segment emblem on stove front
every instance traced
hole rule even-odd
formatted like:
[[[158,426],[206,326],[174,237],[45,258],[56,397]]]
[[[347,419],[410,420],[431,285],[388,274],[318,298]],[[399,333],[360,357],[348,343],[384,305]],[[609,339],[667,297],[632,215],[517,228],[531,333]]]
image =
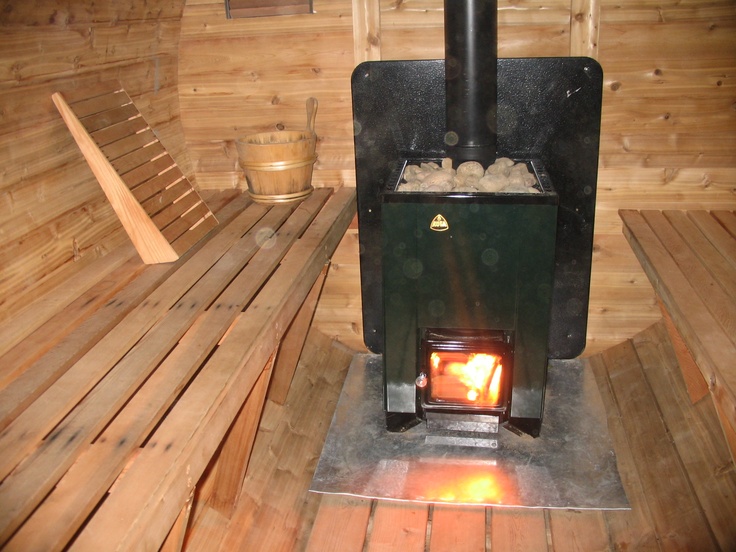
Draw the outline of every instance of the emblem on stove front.
[[[447,221],[441,214],[437,214],[433,219],[430,224],[430,228],[431,230],[440,232],[445,231],[449,229],[449,225]]]

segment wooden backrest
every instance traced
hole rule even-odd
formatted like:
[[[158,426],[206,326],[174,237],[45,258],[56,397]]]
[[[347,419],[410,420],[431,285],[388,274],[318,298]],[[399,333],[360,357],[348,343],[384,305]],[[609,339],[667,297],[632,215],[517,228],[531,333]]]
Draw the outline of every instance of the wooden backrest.
[[[69,94],[53,93],[52,99],[142,259],[147,264],[175,261],[219,223],[162,144],[120,83],[114,82],[92,91]]]

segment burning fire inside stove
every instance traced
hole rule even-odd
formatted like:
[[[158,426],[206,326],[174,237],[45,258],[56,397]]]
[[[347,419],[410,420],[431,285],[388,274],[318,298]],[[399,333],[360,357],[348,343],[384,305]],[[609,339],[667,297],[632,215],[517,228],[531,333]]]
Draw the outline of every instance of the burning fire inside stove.
[[[501,379],[503,371],[499,356],[490,354],[478,353],[434,352],[430,355],[429,364],[430,372],[429,379],[433,382],[428,394],[430,404],[456,404],[487,409],[498,407],[501,395]]]

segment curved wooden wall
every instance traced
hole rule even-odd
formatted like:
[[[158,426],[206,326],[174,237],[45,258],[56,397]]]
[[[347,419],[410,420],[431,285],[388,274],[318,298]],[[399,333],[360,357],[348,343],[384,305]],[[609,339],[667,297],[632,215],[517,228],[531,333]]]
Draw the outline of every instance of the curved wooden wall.
[[[52,286],[68,281],[80,267],[128,240],[50,98],[53,92],[85,87],[99,81],[117,79],[122,82],[160,138],[185,171],[190,169],[180,124],[177,86],[180,25],[184,0],[149,0],[145,2],[110,2],[39,0],[32,2],[0,1],[0,321],[8,318]]]

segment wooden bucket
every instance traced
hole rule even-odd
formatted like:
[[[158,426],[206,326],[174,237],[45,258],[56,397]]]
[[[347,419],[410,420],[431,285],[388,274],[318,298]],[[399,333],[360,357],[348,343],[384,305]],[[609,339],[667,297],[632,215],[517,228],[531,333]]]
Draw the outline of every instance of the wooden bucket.
[[[266,132],[250,135],[238,140],[236,144],[239,160],[239,164],[243,171],[247,182],[249,194],[255,202],[272,204],[299,200],[308,196],[313,190],[311,183],[313,166],[317,158],[315,153],[316,145],[316,134],[309,130],[304,131],[282,131]]]

